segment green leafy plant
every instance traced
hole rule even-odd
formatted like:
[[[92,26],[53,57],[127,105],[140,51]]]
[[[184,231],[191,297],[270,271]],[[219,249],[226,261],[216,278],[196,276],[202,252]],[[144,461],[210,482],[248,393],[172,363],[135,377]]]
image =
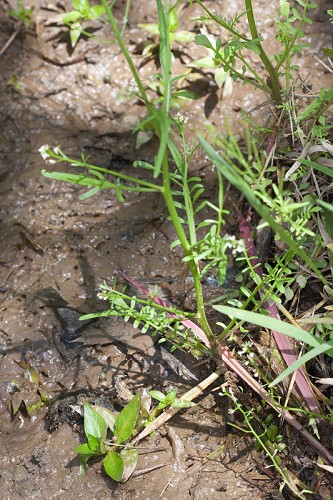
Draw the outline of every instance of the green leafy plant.
[[[88,442],[78,446],[73,450],[78,453],[80,462],[81,474],[85,475],[87,462],[90,458],[103,456],[103,465],[106,473],[114,480],[119,482],[128,478],[135,468],[138,458],[137,450],[130,447],[126,447],[125,443],[134,433],[139,416],[140,410],[141,394],[137,394],[124,408],[116,418],[109,409],[102,407],[93,408],[88,402],[84,402],[84,430]],[[112,441],[107,441],[107,434],[108,430],[112,432],[113,436]]]
[[[23,2],[19,0],[17,2],[17,10],[13,9],[9,9],[9,15],[19,20],[24,24],[25,28],[28,28],[31,22],[31,17],[34,10],[34,6],[30,8],[25,8]]]
[[[138,459],[138,452],[130,443],[130,439],[159,415],[164,408],[187,408],[194,405],[189,401],[176,398],[176,390],[172,390],[166,395],[159,391],[150,391],[150,395],[159,402],[157,407],[151,409],[151,399],[148,394],[145,395],[141,392],[134,396],[117,416],[111,411],[103,406],[97,405],[93,406],[87,402],[83,403],[84,413],[84,431],[88,442],[77,446],[74,450],[79,455],[81,475],[86,475],[87,461],[92,458],[103,458],[103,466],[106,473],[116,482],[126,482],[135,469]],[[108,440],[108,433],[112,434],[112,438]]]
[[[85,21],[94,20],[102,16],[105,12],[105,8],[100,5],[90,5],[89,0],[72,0],[72,3],[74,10],[68,12],[62,17],[61,22],[66,25],[70,27],[70,36],[71,44],[74,49],[81,35],[84,31],[83,25]]]
[[[174,408],[188,408],[194,406],[192,402],[184,400],[180,398],[176,398],[176,392],[177,394],[176,388],[165,395],[161,392],[156,390],[151,390],[149,393],[153,398],[160,402],[157,407],[157,412],[169,407]]]

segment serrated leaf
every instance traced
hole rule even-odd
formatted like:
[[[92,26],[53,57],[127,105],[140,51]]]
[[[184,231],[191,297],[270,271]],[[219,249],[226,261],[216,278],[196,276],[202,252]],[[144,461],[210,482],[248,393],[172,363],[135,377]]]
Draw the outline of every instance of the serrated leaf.
[[[106,473],[115,481],[120,482],[122,478],[124,469],[123,459],[114,451],[112,450],[108,452],[108,454],[104,457],[103,461],[103,465]]]
[[[126,406],[121,412],[116,419],[115,424],[114,430],[114,434],[117,438],[117,443],[122,443],[128,439],[132,434],[135,428],[135,425],[139,416],[140,406],[141,393],[138,393]]]

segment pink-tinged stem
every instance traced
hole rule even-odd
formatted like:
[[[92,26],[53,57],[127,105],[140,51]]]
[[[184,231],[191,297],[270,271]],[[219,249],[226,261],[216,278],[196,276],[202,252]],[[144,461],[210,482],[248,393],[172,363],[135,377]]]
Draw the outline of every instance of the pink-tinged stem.
[[[309,410],[320,415],[321,411],[308,380],[302,368],[298,368],[296,375],[295,382]],[[262,280],[263,278],[263,269],[257,257],[257,252],[249,227],[245,218],[240,215],[240,222],[239,226],[241,235],[244,240],[247,250],[248,255],[251,260],[252,265],[255,266],[255,271]],[[272,331],[275,341],[288,367],[297,360],[292,343],[289,337],[277,331]],[[265,308],[269,313],[269,316],[280,319],[279,313],[276,306],[272,301],[268,299],[263,304]],[[262,297],[264,294],[264,288],[259,292]]]

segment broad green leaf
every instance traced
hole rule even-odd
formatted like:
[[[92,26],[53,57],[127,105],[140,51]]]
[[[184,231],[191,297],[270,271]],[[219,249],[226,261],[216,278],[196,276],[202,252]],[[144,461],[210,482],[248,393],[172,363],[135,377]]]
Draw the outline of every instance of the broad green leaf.
[[[126,406],[121,412],[116,419],[115,424],[114,430],[114,434],[117,438],[117,443],[122,443],[128,439],[132,434],[135,428],[135,425],[139,416],[140,406],[141,393],[138,393]]]
[[[113,431],[116,418],[112,411],[100,405],[96,404],[95,403],[94,408],[96,412],[100,414],[104,420],[108,428],[112,431]]]
[[[124,449],[120,451],[119,455],[122,459],[124,468],[121,480],[121,482],[126,482],[132,474],[136,467],[138,459],[138,453],[136,449]]]
[[[193,61],[193,66],[205,68],[212,69],[216,68],[217,65],[213,57],[209,55],[206,56],[195,61]]]
[[[181,30],[177,31],[170,37],[177,41],[182,42],[186,42],[194,40],[195,36],[194,33],[184,30]]]
[[[105,456],[103,460],[103,464],[105,471],[113,480],[118,482],[121,481],[123,475],[124,467],[123,459],[114,451],[112,450],[113,451],[109,451],[107,455]]]
[[[83,404],[84,408],[84,428],[87,439],[89,435],[94,437],[100,441],[101,439],[105,439],[107,430],[106,424],[103,418],[86,400]]]
[[[234,318],[251,323],[276,331],[280,332],[307,344],[314,347],[324,344],[308,332],[288,323],[272,317],[244,310],[226,306],[216,305],[218,306],[213,306],[218,312],[225,314],[232,318]]]
[[[89,1],[87,0],[72,0],[72,4],[75,9],[78,10],[89,10],[90,8]]]
[[[195,40],[196,44],[204,47],[208,49],[210,49],[214,51],[214,47],[213,46],[206,35],[202,34],[195,36]]]

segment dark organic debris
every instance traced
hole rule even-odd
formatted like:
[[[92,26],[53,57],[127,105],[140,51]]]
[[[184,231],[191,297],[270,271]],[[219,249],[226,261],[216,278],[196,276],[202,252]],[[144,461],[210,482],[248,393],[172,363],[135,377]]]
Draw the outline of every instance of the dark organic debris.
[[[85,388],[75,390],[63,392],[51,400],[46,417],[47,426],[50,431],[54,431],[62,424],[66,423],[72,427],[76,431],[82,431],[83,425],[83,418],[82,414],[83,402],[87,401],[91,404],[98,404],[112,411],[121,411],[122,407],[115,400],[115,394],[107,394]]]

